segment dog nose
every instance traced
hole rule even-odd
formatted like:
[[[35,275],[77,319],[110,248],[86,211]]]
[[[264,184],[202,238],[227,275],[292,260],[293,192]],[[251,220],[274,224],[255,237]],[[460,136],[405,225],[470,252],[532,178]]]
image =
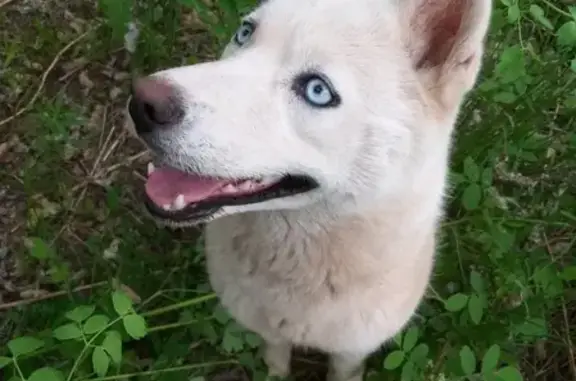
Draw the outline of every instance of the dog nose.
[[[135,128],[139,134],[151,132],[159,128],[169,128],[181,122],[184,116],[184,112],[177,89],[172,85],[166,81],[158,78],[149,77],[145,77],[135,80],[132,91],[132,97],[129,104],[129,113],[134,122]]]

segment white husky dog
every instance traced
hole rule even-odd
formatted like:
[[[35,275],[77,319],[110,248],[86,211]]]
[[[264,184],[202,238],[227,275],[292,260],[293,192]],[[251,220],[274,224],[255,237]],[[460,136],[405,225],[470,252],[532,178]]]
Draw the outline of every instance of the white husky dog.
[[[271,375],[287,376],[292,346],[315,348],[330,354],[330,381],[361,381],[365,359],[407,324],[424,294],[433,266],[436,234],[441,217],[452,131],[465,94],[474,86],[481,63],[491,7],[490,0],[266,0],[245,18],[219,61],[165,70],[136,81],[129,109],[137,133],[159,159],[156,166],[150,165],[146,187],[146,203],[151,214],[162,223],[177,227],[206,222],[206,257],[211,284],[226,308],[242,325],[258,333],[265,342],[265,359]]]

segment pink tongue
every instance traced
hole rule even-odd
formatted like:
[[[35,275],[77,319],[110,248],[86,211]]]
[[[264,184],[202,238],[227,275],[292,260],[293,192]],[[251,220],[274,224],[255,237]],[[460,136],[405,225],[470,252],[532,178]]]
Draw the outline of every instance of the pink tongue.
[[[188,204],[202,200],[217,192],[222,186],[227,184],[228,181],[205,178],[189,174],[170,168],[158,168],[149,176],[145,188],[148,197],[156,204],[160,206],[171,205],[178,195],[183,194],[186,205]]]

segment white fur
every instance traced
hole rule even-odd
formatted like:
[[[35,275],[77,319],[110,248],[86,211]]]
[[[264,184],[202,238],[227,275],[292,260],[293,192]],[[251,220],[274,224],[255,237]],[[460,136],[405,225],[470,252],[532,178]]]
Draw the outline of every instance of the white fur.
[[[291,345],[315,347],[332,354],[331,380],[338,381],[360,380],[363,359],[403,328],[413,314],[427,286],[433,263],[436,230],[442,213],[442,201],[453,126],[464,95],[473,87],[479,69],[490,11],[490,0],[268,0],[249,17],[259,22],[251,43],[239,48],[231,42],[220,61],[171,69],[156,74],[177,85],[185,97],[186,119],[164,136],[161,142],[163,160],[177,167],[212,176],[239,178],[289,174],[308,174],[317,180],[321,187],[306,194],[242,206],[224,207],[206,227],[206,254],[211,282],[224,305],[240,323],[260,334],[267,343],[266,360],[273,373],[286,376]],[[295,75],[309,69],[320,71],[329,77],[343,100],[338,108],[314,109],[297,97],[290,87]],[[449,51],[429,65],[416,66],[419,61],[443,46],[428,46],[445,7],[459,7],[466,15]]]

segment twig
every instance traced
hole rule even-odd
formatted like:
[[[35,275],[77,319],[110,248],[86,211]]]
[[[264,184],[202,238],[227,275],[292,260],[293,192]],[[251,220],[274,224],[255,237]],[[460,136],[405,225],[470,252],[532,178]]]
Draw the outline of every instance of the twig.
[[[562,310],[564,327],[566,334],[566,344],[568,348],[569,354],[569,366],[573,376],[573,380],[576,381],[576,359],[570,334],[570,327],[567,310],[564,298],[562,298]],[[547,252],[553,262],[555,262],[553,255],[553,251],[550,245],[547,235],[543,232],[543,237]]]
[[[0,310],[6,310],[38,302],[56,298],[62,296],[66,295],[71,292],[71,293],[75,293],[84,291],[103,286],[108,284],[107,280],[100,282],[88,285],[80,286],[69,291],[68,290],[60,291],[40,296],[36,298],[21,300],[13,302],[8,303],[0,304]]]
[[[176,310],[182,309],[208,301],[215,299],[216,295],[213,293],[205,295],[192,299],[188,300],[164,307],[142,313],[141,312],[141,316],[146,317],[151,317],[167,313]]]
[[[569,354],[569,362],[571,371],[573,376],[573,380],[576,380],[576,355],[573,349],[572,341],[570,335],[570,325],[566,305],[564,299],[562,302],[562,308],[566,337]]]
[[[147,154],[148,154],[148,151],[143,151],[139,153],[132,156],[125,160],[125,162],[119,163],[117,163],[109,167],[105,170],[107,174],[108,173],[112,172],[121,167],[134,162],[141,158]]]
[[[122,137],[123,139],[123,134],[115,140],[109,147],[102,157],[101,162],[107,161],[110,156],[121,142]]]
[[[146,181],[147,179],[146,177],[139,173],[135,170],[133,170],[132,173],[133,175],[142,181]]]
[[[99,146],[99,152],[93,164],[92,170],[90,171],[90,175],[93,176],[95,175],[97,171],[101,161],[103,161],[103,156],[104,158],[106,148],[111,140],[115,130],[115,127],[113,126],[108,133],[102,145]],[[106,113],[105,116],[102,121],[103,124],[101,128],[103,132],[105,128],[104,123],[105,123],[107,118]]]
[[[0,122],[0,127],[8,123],[17,118],[26,112],[32,107],[39,97],[45,85],[48,76],[54,68],[59,61],[63,54],[87,36],[93,30],[88,30],[81,35],[74,39],[58,52],[48,67],[44,72],[41,79],[40,83],[35,93],[28,103],[11,116],[1,121]],[[0,7],[6,4],[11,0],[5,0],[5,2],[0,4]]]
[[[429,379],[435,379],[436,376],[439,372],[441,367],[444,363],[442,360],[448,351],[449,347],[449,343],[447,340],[442,346],[440,351],[437,357],[436,358],[435,365],[430,374],[431,378]]]
[[[12,2],[14,0],[5,0],[1,2],[0,3],[0,8],[5,6]]]
[[[194,319],[192,320],[186,321],[167,324],[159,326],[150,327],[147,331],[148,333],[161,331],[178,328],[184,327],[190,325],[196,324],[200,322],[203,322],[203,320]]]
[[[561,9],[549,1],[547,0],[540,0],[544,3],[549,7],[555,11],[567,17],[573,18],[572,17],[572,15],[568,12]]]
[[[105,130],[106,124],[107,126],[108,112],[109,104],[108,104],[104,107],[101,118],[101,122],[100,133],[98,141],[98,150],[102,147]],[[95,161],[95,162],[99,160],[98,157],[100,156],[100,152],[98,156]],[[93,168],[97,167],[96,166],[95,164]],[[112,128],[112,132],[113,130],[115,128]],[[92,172],[87,172],[90,173]]]

